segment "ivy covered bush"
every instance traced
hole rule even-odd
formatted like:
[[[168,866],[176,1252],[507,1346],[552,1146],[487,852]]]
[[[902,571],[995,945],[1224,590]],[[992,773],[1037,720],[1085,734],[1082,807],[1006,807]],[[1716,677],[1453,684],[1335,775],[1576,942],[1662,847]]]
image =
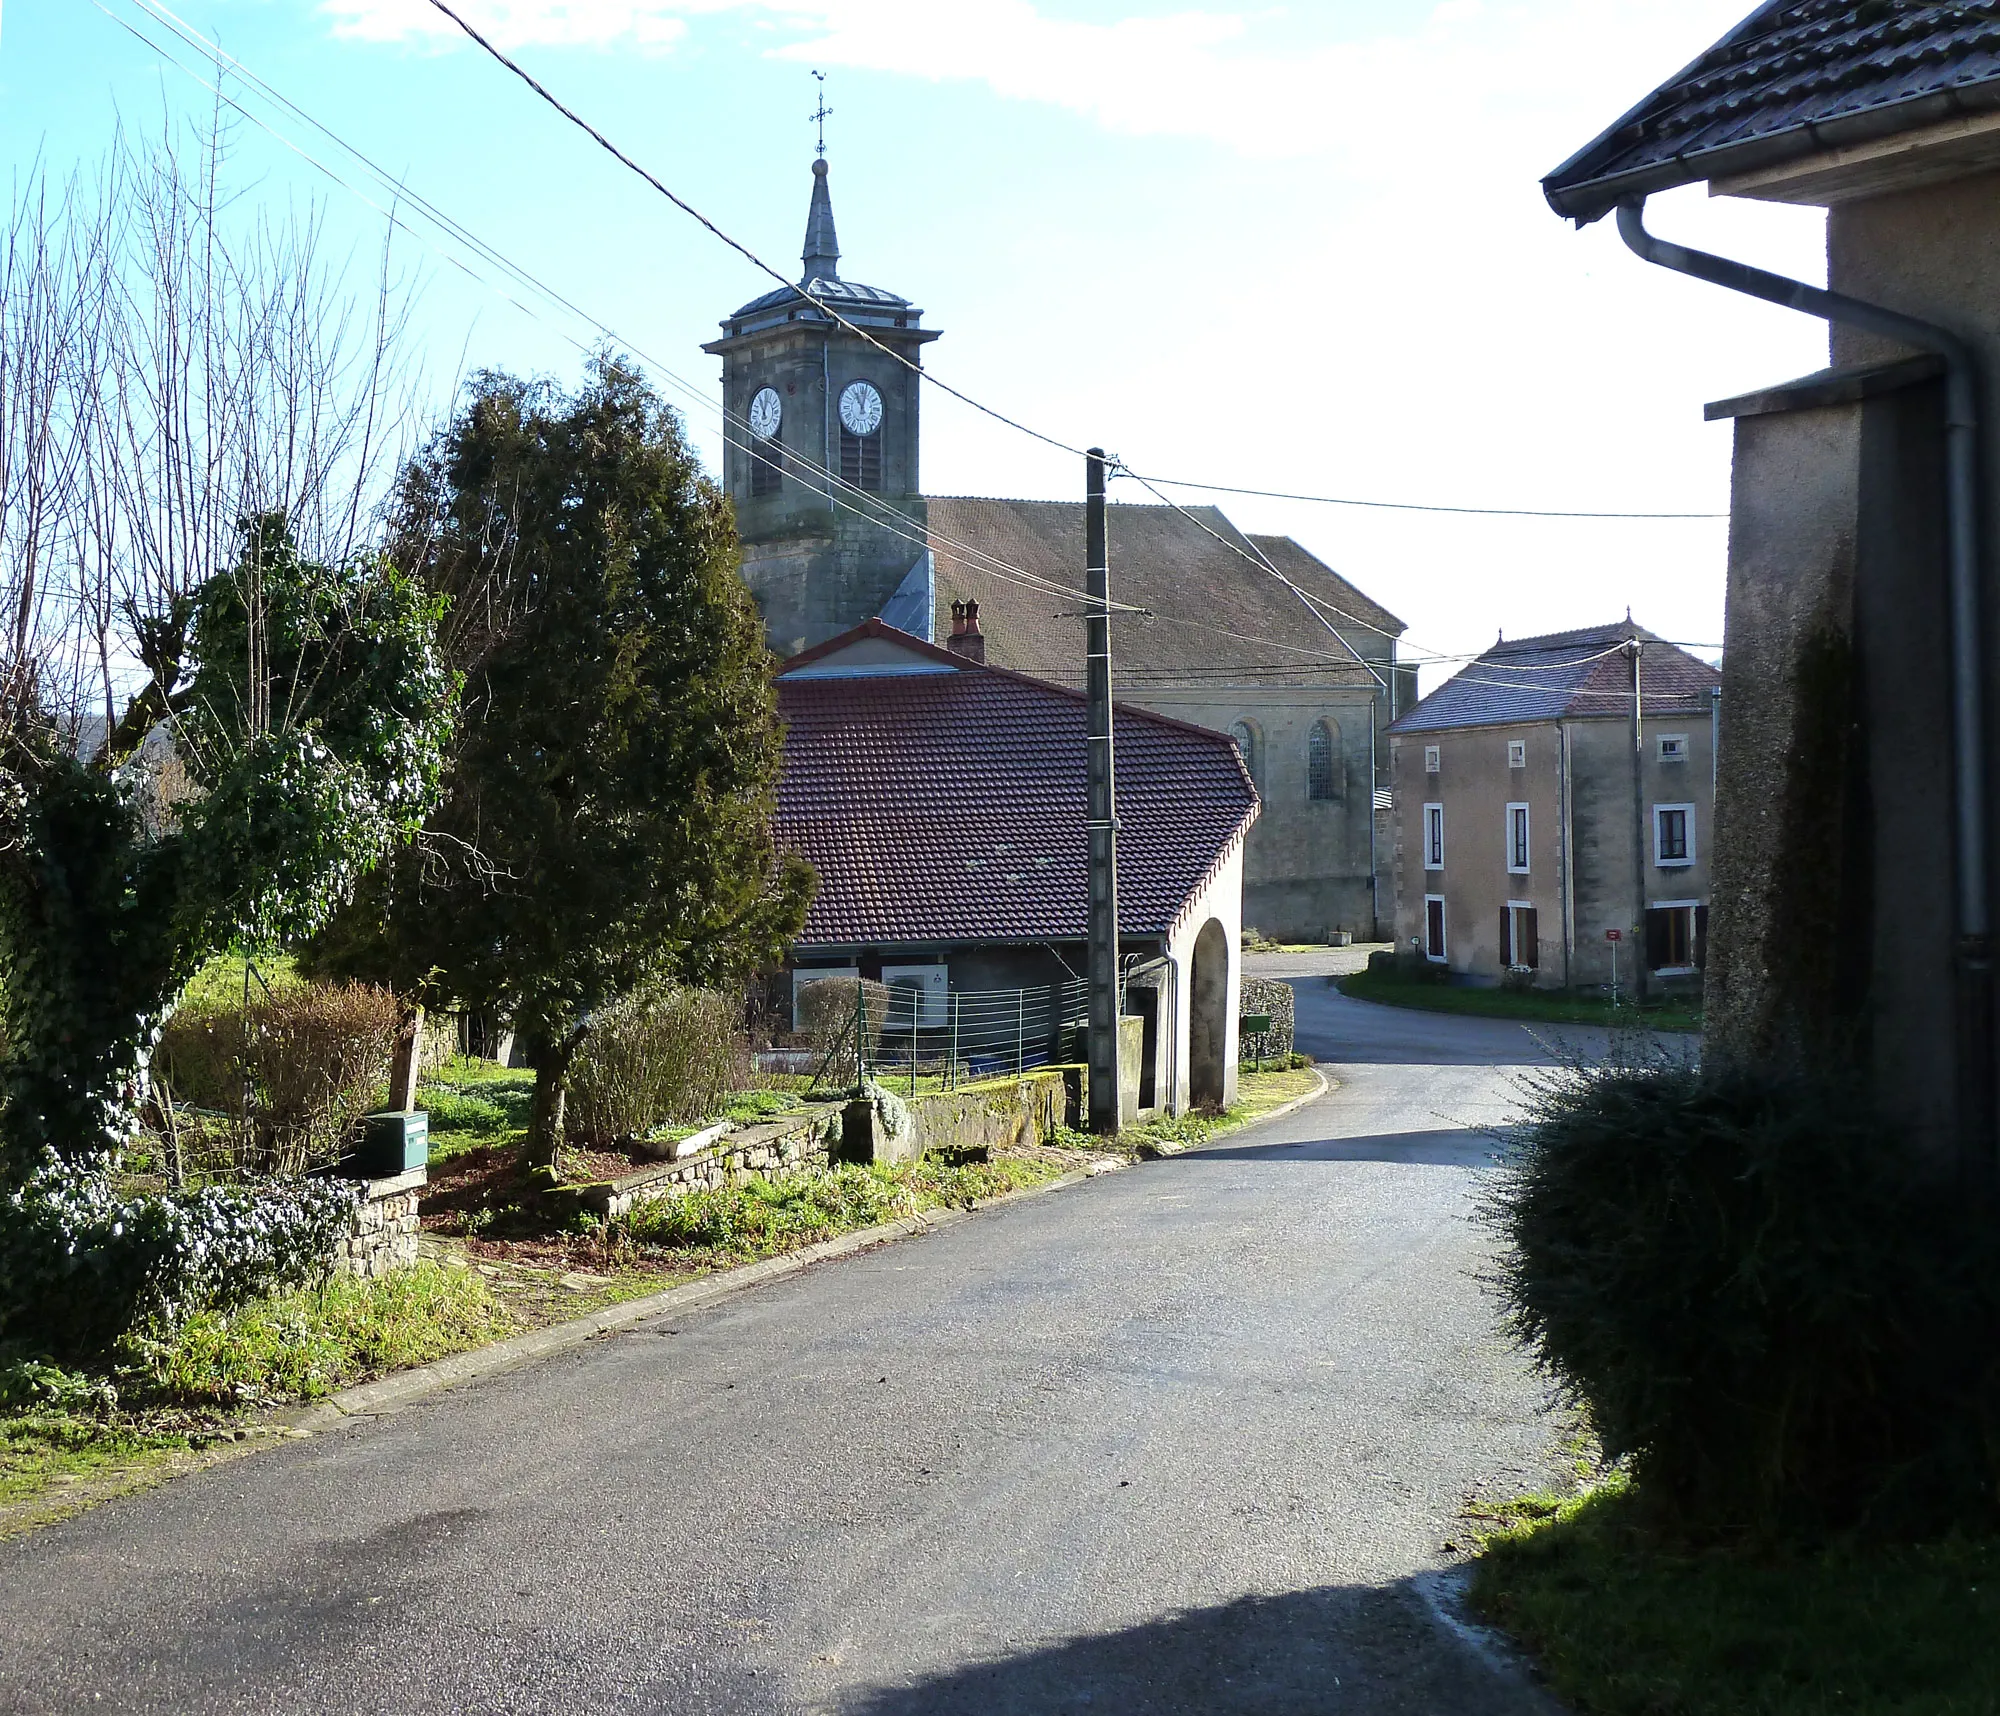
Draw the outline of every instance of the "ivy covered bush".
[[[67,1160],[51,1152],[22,1185],[0,1198],[0,1334],[64,1355],[98,1352],[128,1330],[149,1321],[171,1325],[198,1311],[228,1308],[273,1291],[314,1284],[330,1273],[336,1243],[349,1229],[360,1193],[355,1184],[333,1180],[302,1180],[251,1187],[211,1186],[175,1194],[131,1192],[118,1187],[109,1158]]]
[[[279,945],[313,933],[396,843],[415,837],[437,795],[459,689],[436,644],[445,604],[375,556],[333,566],[304,559],[280,516],[246,519],[238,565],[220,570],[150,623],[141,647],[149,677],[92,755],[77,755],[48,714],[24,703],[0,730],[0,1030],[6,1049],[0,1061],[0,1183],[18,1182],[49,1148],[77,1160],[121,1147],[134,1133],[160,1021],[204,961],[229,944]],[[137,760],[142,745],[163,732],[186,768],[186,793],[163,813]]]

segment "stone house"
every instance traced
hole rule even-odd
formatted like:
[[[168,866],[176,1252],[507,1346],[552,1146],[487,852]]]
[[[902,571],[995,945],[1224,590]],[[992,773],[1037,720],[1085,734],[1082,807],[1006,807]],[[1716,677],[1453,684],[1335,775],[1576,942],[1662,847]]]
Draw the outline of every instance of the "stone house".
[[[1077,611],[1084,566],[1084,504],[923,494],[919,461],[922,347],[940,336],[907,297],[841,279],[825,161],[815,162],[801,282],[745,303],[704,350],[721,358],[730,426],[723,473],[743,542],[743,568],[777,653],[792,656],[875,616],[926,642],[943,638],[954,601],[977,603],[991,662],[1058,685],[1083,685],[1083,625]],[[1367,940],[1389,913],[1384,846],[1388,723],[1415,700],[1415,671],[1397,664],[1401,621],[1287,537],[1248,535],[1210,506],[1112,505],[1107,525],[1113,599],[1145,610],[1114,623],[1114,684],[1124,702],[1235,736],[1265,804],[1245,853],[1245,920],[1281,940],[1318,940],[1343,929]],[[884,352],[833,319],[831,311],[891,349]]]
[[[1645,988],[1696,983],[1706,958],[1718,671],[1630,622],[1499,643],[1396,720],[1390,729],[1396,942],[1466,980],[1495,982],[1511,968],[1536,986]]]
[[[774,831],[781,846],[807,858],[820,885],[792,955],[793,980],[854,975],[910,991],[897,1019],[943,1044],[956,1027],[953,996],[1015,995],[1024,1065],[1081,1019],[1080,975],[1086,968],[1086,701],[1080,693],[984,662],[964,643],[944,649],[872,619],[781,664],[775,684],[786,733]],[[1113,714],[1119,802],[1118,887],[1125,1011],[1143,1021],[1137,1097],[1142,1111],[1233,1100],[1237,1074],[1243,848],[1259,810],[1256,791],[1230,738],[1120,703]],[[1064,1015],[1066,991],[1079,1003],[1075,1017]]]
[[[1931,1159],[1987,1181],[1995,1174],[1996,1018],[1992,954],[1995,718],[1993,569],[2000,564],[2000,441],[1983,418],[2000,389],[2000,6],[1770,0],[1543,181],[1552,208],[1581,225],[1615,212],[1625,242],[1643,259],[1691,276],[1689,294],[1723,288],[1780,303],[1829,323],[1829,368],[1708,405],[1708,417],[1734,423],[1734,463],[1706,1057],[1715,1064],[1865,1067]],[[1699,182],[1718,194],[1826,209],[1827,292],[1671,244],[1646,229],[1649,193]]]

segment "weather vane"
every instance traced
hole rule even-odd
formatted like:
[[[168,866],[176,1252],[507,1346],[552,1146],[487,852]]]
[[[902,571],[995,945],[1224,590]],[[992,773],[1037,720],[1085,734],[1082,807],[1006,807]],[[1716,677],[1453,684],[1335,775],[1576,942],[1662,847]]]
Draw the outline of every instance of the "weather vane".
[[[834,111],[825,104],[824,96],[825,74],[815,69],[811,74],[818,81],[820,88],[815,114],[808,116],[818,124],[817,157],[823,159],[826,153],[824,126],[826,118],[831,117]]]

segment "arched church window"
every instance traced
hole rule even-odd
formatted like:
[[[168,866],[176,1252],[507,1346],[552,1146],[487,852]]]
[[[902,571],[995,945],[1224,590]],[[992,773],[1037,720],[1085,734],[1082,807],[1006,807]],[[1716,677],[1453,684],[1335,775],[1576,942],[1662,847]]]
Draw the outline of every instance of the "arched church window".
[[[1308,798],[1317,801],[1334,800],[1340,798],[1339,758],[1337,741],[1334,730],[1329,722],[1323,719],[1315,722],[1310,730],[1308,742]]]
[[[1232,725],[1230,732],[1242,756],[1246,768],[1254,782],[1261,785],[1259,745],[1257,730],[1248,720],[1240,720]]]
[[[767,438],[751,440],[747,452],[751,467],[750,490],[753,497],[762,497],[778,493],[782,486],[782,468],[783,450],[781,437],[775,434]]]
[[[866,491],[879,492],[883,483],[881,433],[884,407],[880,393],[867,380],[850,381],[839,396],[840,440],[839,456],[841,481]]]

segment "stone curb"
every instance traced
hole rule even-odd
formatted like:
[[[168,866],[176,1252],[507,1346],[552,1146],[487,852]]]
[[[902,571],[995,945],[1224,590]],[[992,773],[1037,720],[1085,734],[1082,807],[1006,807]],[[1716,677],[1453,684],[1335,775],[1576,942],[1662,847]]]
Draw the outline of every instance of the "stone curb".
[[[654,1294],[340,1391],[324,1400],[275,1418],[294,1434],[309,1435],[355,1418],[385,1415],[465,1381],[493,1375],[668,1312],[696,1309],[819,1263],[947,1227],[986,1210],[1066,1188],[1126,1164],[1106,1164],[1076,1171],[1046,1183],[987,1199],[972,1208],[953,1208],[906,1218],[823,1241],[797,1252],[732,1269]],[[1229,1138],[1283,1117],[1326,1094],[1331,1085],[1324,1072],[1314,1068],[1319,1087],[1222,1135]]]

